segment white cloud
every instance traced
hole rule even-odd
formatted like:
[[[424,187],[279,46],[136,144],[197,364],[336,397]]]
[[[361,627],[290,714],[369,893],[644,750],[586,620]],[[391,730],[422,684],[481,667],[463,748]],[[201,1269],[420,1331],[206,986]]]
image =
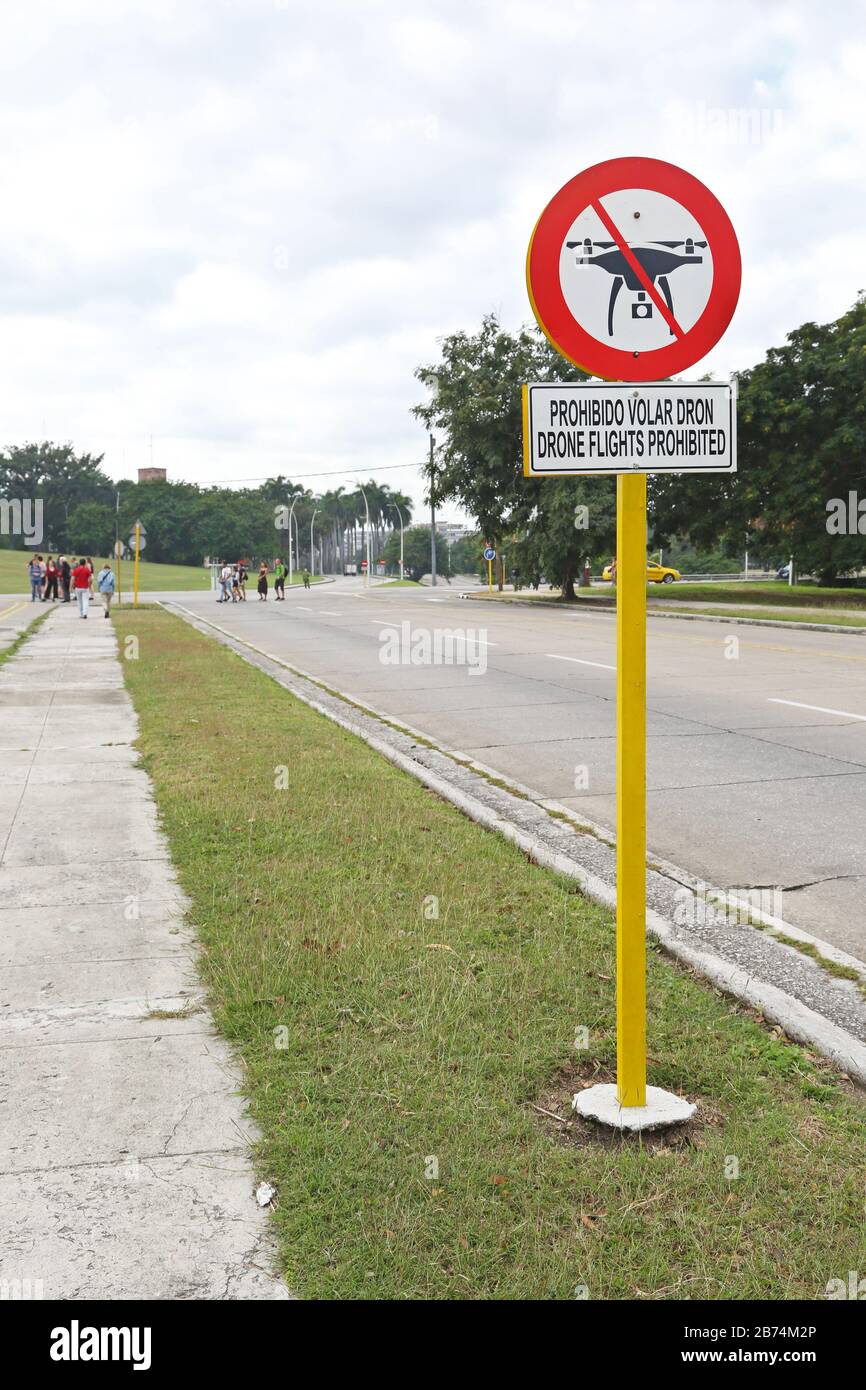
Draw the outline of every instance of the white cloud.
[[[730,210],[744,253],[743,295],[733,326],[699,369],[724,373],[750,364],[798,323],[840,315],[861,287],[866,259],[866,21],[862,7],[740,1],[673,7],[650,0],[607,8],[574,0],[406,4],[289,0],[35,0],[0,19],[0,268],[0,360],[4,376],[4,443],[48,434],[102,452],[116,477],[149,460],[150,446],[173,475],[203,480],[322,472],[353,468],[407,467],[386,476],[421,498],[415,465],[426,441],[408,411],[420,394],[412,369],[436,357],[438,338],[496,309],[510,327],[531,317],[523,280],[526,243],[538,214],[557,188],[579,169],[618,154],[640,153],[681,163],[708,184]]]

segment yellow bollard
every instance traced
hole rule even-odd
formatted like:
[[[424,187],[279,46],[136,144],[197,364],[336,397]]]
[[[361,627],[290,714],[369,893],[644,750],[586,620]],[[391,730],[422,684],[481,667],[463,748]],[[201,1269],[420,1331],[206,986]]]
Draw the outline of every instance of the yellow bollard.
[[[134,571],[134,601],[133,606],[137,608],[138,600],[139,568],[140,540],[140,523],[136,521],[135,528],[135,548]]]
[[[646,475],[637,473],[617,476],[617,851],[617,1097],[623,1108],[646,1105],[646,509],[647,488]]]

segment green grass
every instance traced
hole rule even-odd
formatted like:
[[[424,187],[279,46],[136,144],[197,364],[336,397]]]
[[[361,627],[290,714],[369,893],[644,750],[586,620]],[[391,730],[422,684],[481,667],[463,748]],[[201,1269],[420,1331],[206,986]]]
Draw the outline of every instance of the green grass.
[[[374,585],[373,587],[421,587],[417,581],[405,579],[390,579]]]
[[[713,601],[732,599],[743,603],[818,608],[848,608],[866,610],[866,588],[821,587],[810,583],[796,585],[792,587],[781,581],[741,582],[715,582],[675,583],[666,585],[648,584],[648,594],[668,600],[681,601]]]
[[[6,647],[0,648],[0,666],[16,653],[27,639],[32,635],[35,630],[49,615],[52,609],[46,609],[39,605],[39,610],[36,616],[31,619],[26,626]],[[26,615],[20,611],[15,617],[22,618]]]
[[[866,589],[824,588],[809,584],[790,587],[783,583],[770,581],[753,583],[720,581],[704,583],[647,584],[647,596],[649,604],[662,603],[716,602],[723,606],[703,611],[728,616],[756,616],[729,605],[729,601],[755,605],[768,605],[814,611],[804,613],[800,621],[815,620],[834,623],[850,623],[847,612],[860,610],[866,614]],[[563,600],[558,592],[525,590],[499,593],[495,590],[493,596],[504,603],[527,599],[576,606],[589,601],[615,605],[616,590],[613,586],[595,587],[576,590],[575,600]],[[470,596],[474,598],[490,598],[486,589]],[[835,610],[842,616],[832,617],[825,609]],[[778,615],[797,620],[797,614]],[[820,616],[816,616],[814,610],[820,610]]]
[[[261,1129],[258,1168],[277,1188],[274,1221],[288,1283],[311,1298],[572,1299],[579,1284],[594,1298],[813,1299],[835,1278],[866,1266],[862,1218],[863,1100],[824,1066],[652,950],[649,963],[651,1081],[699,1099],[701,1119],[682,1132],[643,1141],[608,1138],[572,1119],[568,1099],[584,1080],[611,1078],[615,1058],[614,931],[609,914],[452,808],[224,648],[159,609],[114,614],[118,631],[140,636],[140,658],[123,665],[140,720],[140,745],[203,947],[203,969],[218,1025],[243,1057],[252,1111]],[[589,1050],[574,1051],[575,1028],[589,1028]],[[726,1160],[738,1158],[740,1178],[725,1178]],[[438,898],[438,920],[424,913],[430,894]],[[288,769],[288,791],[275,788],[281,769]]]
[[[775,621],[796,623],[815,623],[851,627],[866,627],[866,616],[861,616],[855,611],[844,613],[815,609],[767,613],[766,617]],[[680,611],[692,614],[697,617],[713,616],[760,619],[761,613],[753,608],[740,608],[732,606],[693,608],[682,606]],[[652,612],[655,605],[652,605],[648,611]]]
[[[209,568],[151,563],[141,559],[139,570],[139,592],[148,592],[209,589],[211,582]],[[31,593],[27,568],[33,552],[29,551],[13,551],[0,548],[0,593]],[[120,567],[120,577],[124,594],[132,591],[133,571],[133,561],[122,561]],[[97,572],[104,562],[105,557],[92,557]],[[117,562],[111,559],[112,568],[118,569]],[[49,552],[44,549],[39,552],[45,558]]]

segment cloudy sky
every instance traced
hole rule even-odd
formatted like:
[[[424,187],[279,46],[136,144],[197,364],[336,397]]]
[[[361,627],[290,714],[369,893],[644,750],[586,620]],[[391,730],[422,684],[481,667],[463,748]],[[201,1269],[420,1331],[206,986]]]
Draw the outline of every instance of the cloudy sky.
[[[523,278],[526,244],[537,216],[555,191],[580,169],[616,155],[641,154],[678,162],[708,184],[728,209],[740,240],[745,268],[740,306],[728,334],[697,370],[722,374],[754,363],[799,322],[839,316],[866,284],[866,11],[863,0],[702,0],[692,3],[483,0],[365,0],[34,0],[5,8],[0,23],[0,266],[3,444],[47,437],[105,454],[112,477],[130,476],[151,458],[177,479],[236,482],[284,472],[317,489],[351,483],[361,468],[421,499],[418,470],[426,439],[408,411],[420,394],[412,369],[436,358],[438,338],[496,311],[511,329],[531,317]]]

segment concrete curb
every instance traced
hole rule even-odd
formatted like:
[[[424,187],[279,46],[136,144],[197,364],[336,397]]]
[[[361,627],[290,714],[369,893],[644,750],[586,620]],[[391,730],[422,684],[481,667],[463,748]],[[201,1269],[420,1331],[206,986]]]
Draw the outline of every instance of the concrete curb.
[[[683,941],[676,935],[673,922],[648,907],[647,930],[672,957],[699,974],[723,992],[760,1011],[768,1021],[782,1028],[790,1039],[811,1047],[834,1062],[850,1077],[866,1088],[866,1044],[773,984],[755,979],[750,973],[707,950]],[[588,897],[608,908],[616,909],[616,894],[611,885],[514,823],[364,728],[350,713],[340,713],[293,685],[290,692],[308,706],[362,740],[388,760],[452,804],[478,824],[500,834],[536,862],[576,882]],[[177,604],[160,603],[169,612],[178,610],[183,619],[206,635],[220,634],[223,643],[249,662],[248,651],[278,665],[297,680],[316,681],[307,674]],[[778,925],[794,934],[796,930],[780,920]],[[330,700],[343,700],[339,694],[327,692]],[[373,712],[363,711],[367,718],[378,718]]]
[[[866,627],[755,617],[728,616],[681,612],[671,609],[657,609],[651,599],[647,605],[647,616],[736,625],[750,625],[795,630],[815,631],[824,633],[866,636]],[[484,602],[501,606],[523,606],[529,608],[541,608],[570,613],[580,612],[582,616],[615,612],[615,604],[594,600],[584,609],[563,605],[554,601],[510,599],[504,601],[462,592],[459,596],[473,602]]]

